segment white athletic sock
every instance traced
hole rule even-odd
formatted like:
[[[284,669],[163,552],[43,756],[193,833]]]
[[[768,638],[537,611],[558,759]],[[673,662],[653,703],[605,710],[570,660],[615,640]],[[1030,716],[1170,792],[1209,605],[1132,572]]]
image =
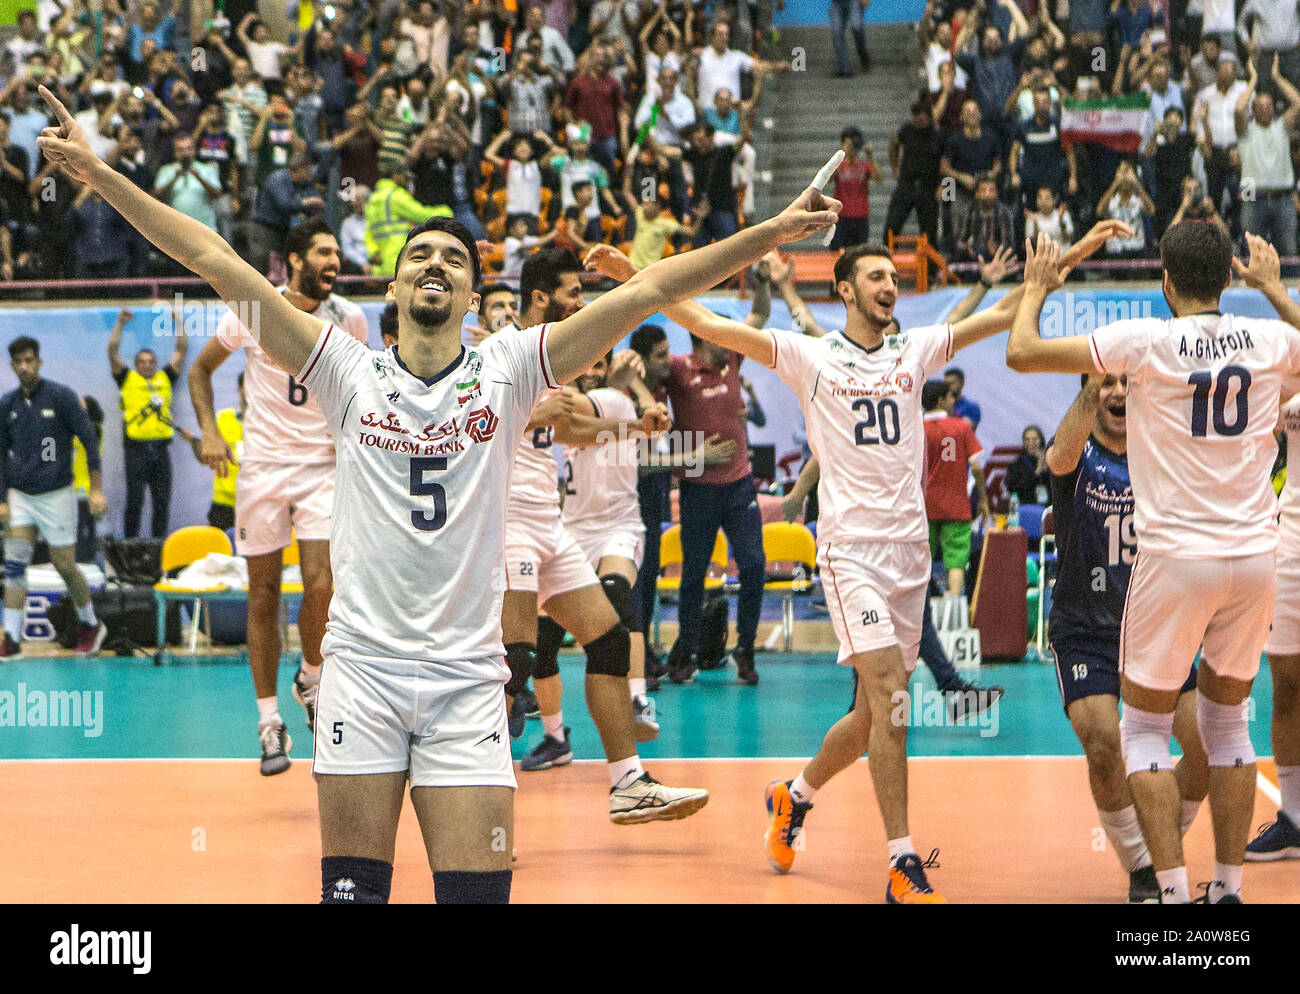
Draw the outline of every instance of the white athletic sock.
[[[1278,765],[1276,768],[1279,782],[1281,798],[1281,808],[1294,824],[1300,826],[1300,766],[1286,766]]]
[[[300,666],[304,681],[309,684],[319,682],[322,669],[322,664],[310,664],[303,660]]]
[[[1202,801],[1198,800],[1190,800],[1184,799],[1181,803],[1180,831],[1182,836],[1186,836],[1196,817],[1201,807]]]
[[[1214,878],[1210,884],[1207,903],[1213,904],[1227,894],[1239,894],[1242,886],[1242,875],[1243,869],[1241,865],[1232,866],[1215,862]]]
[[[644,677],[640,678],[632,678],[630,676],[628,681],[631,697],[634,699],[646,695],[646,680]]]
[[[24,608],[12,608],[5,606],[4,611],[4,629],[16,643],[21,643],[24,624]]]
[[[1174,904],[1186,903],[1191,900],[1186,865],[1164,870],[1157,870],[1156,875],[1161,891],[1161,903]]]
[[[257,703],[260,715],[259,726],[270,724],[283,724],[278,712],[278,698],[273,696],[264,698],[258,698]]]
[[[564,727],[562,710],[552,715],[542,715],[542,722],[546,734],[558,741],[564,741]]]
[[[76,608],[76,613],[79,621],[84,625],[95,627],[98,625],[93,606],[93,602],[89,601],[82,607]]]
[[[1152,863],[1140,825],[1135,805],[1131,804],[1125,808],[1112,812],[1098,811],[1100,821],[1125,872],[1131,873]]]
[[[798,803],[810,803],[817,790],[807,783],[802,772],[791,783],[790,790],[793,800]]]
[[[888,840],[888,844],[890,857],[890,869],[894,867],[901,856],[908,854],[915,854],[915,849],[910,835],[898,839]]]
[[[638,755],[635,754],[625,759],[609,763],[608,768],[612,788],[621,788],[627,786],[644,774],[645,770]]]

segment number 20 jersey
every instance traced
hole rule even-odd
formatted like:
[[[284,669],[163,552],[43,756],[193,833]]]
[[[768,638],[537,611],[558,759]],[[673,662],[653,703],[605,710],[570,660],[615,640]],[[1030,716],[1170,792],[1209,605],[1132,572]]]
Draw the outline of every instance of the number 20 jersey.
[[[334,452],[324,416],[313,395],[269,357],[232,311],[227,311],[217,327],[216,338],[229,351],[245,349],[245,392],[247,407],[244,423],[244,469],[255,472],[258,464],[316,465],[334,462]],[[332,324],[364,344],[368,341],[368,326],[361,307],[332,294],[312,314],[327,324]]]
[[[1135,502],[1136,535],[1142,552],[1179,558],[1230,558],[1269,552],[1277,546],[1276,501],[1268,480],[1277,450],[1273,435],[1282,398],[1283,381],[1300,371],[1300,332],[1277,319],[1244,318],[1215,312],[1179,318],[1120,320],[1093,332],[1089,337],[1094,363],[1102,373],[1129,375],[1126,411],[1129,463]]]
[[[921,400],[923,382],[952,357],[951,326],[941,324],[886,336],[880,345],[869,351],[837,331],[818,339],[783,331],[770,331],[774,350],[772,367],[794,391],[805,416],[808,442],[820,464],[818,537],[820,543],[921,542],[929,540],[923,488],[925,445]]]
[[[404,367],[394,348],[384,352],[372,351],[336,328],[327,325],[298,377],[318,399],[336,444],[337,472],[331,540],[334,588],[323,652],[435,665],[450,678],[472,682],[507,678],[501,635],[506,510],[516,450],[535,403],[546,388],[555,386],[545,348],[546,325],[494,337],[475,348],[462,348],[459,358],[432,379],[420,379]]]

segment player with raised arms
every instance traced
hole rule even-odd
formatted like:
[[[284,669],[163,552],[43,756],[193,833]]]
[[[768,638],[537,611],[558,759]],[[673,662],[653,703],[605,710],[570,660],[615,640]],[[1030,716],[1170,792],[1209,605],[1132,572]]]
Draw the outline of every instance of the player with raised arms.
[[[480,267],[474,237],[454,220],[432,219],[408,234],[386,297],[398,305],[399,341],[389,352],[376,352],[290,303],[214,231],[155,200],[99,159],[68,110],[43,86],[40,91],[59,121],[38,138],[44,156],[73,179],[94,189],[157,247],[207,281],[225,301],[261,306],[260,347],[316,396],[335,440],[338,467],[330,546],[335,590],[323,647],[324,666],[317,704],[315,768],[322,837],[322,901],[337,904],[385,903],[389,895],[398,821],[408,780],[440,903],[503,903],[510,897],[514,786],[503,685],[509,677],[501,637],[505,512],[514,454],[536,402],[545,390],[572,379],[650,315],[715,285],[779,245],[822,231],[837,220],[838,202],[810,189],[779,215],[713,245],[664,261],[561,322],[498,336],[478,350],[461,346],[463,316],[477,308]]]
[[[716,315],[694,301],[668,308],[664,314],[694,334],[773,368],[795,392],[807,422],[809,443],[821,466],[819,565],[840,647],[839,662],[853,668],[855,688],[849,713],[829,730],[817,755],[794,780],[769,784],[766,797],[771,822],[765,839],[768,861],[781,873],[792,868],[796,840],[817,791],[866,752],[890,850],[886,900],[890,903],[946,903],[929,885],[908,826],[906,725],[894,720],[917,658],[931,562],[921,474],[925,446],[920,386],[958,350],[1008,328],[1023,290],[1015,288],[994,306],[959,322],[886,335],[898,295],[898,274],[886,247],[860,244],[845,251],[835,263],[835,286],[848,311],[845,329],[817,339],[786,331],[762,330]],[[602,245],[589,255],[587,264],[616,279],[632,278],[636,271],[617,250]],[[1070,250],[1067,267],[1084,258],[1126,225],[1103,221]]]
[[[1163,293],[1174,317],[1118,320],[1087,335],[1043,340],[1038,319],[1047,296],[1062,285],[1056,245],[1043,236],[1027,246],[1025,293],[1008,339],[1007,364],[1019,372],[1047,371],[1128,375],[1126,414],[1138,546],[1120,629],[1121,744],[1129,785],[1159,882],[1162,904],[1191,901],[1180,830],[1181,798],[1169,747],[1178,699],[1199,648],[1197,723],[1209,764],[1208,789],[1216,849],[1216,867],[1203,900],[1207,903],[1241,903],[1242,863],[1254,805],[1256,764],[1247,721],[1248,697],[1269,629],[1275,592],[1276,502],[1269,480],[1276,449],[1273,437],[1285,379],[1300,371],[1300,332],[1282,321],[1220,313],[1220,297],[1236,270],[1278,308],[1287,299],[1276,251],[1261,239],[1249,235],[1250,266],[1233,259],[1231,240],[1216,224],[1195,220],[1172,226],[1161,239]]]

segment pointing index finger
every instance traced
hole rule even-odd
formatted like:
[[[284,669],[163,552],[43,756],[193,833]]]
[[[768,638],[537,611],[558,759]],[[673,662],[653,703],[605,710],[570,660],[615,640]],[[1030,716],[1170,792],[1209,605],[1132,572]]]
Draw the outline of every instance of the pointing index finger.
[[[38,87],[38,91],[43,98],[58,118],[61,124],[66,125],[71,125],[75,123],[73,118],[61,101],[48,89],[43,84]]]
[[[811,185],[821,192],[825,186],[838,169],[845,157],[844,149],[838,149],[816,175]]]

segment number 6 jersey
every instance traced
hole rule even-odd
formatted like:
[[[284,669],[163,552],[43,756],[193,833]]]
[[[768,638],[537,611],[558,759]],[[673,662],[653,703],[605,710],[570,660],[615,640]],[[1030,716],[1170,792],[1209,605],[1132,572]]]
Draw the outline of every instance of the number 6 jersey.
[[[474,681],[507,678],[500,630],[506,512],[515,453],[534,406],[544,389],[554,386],[545,347],[546,325],[493,337],[476,348],[462,348],[458,359],[427,380],[410,373],[393,349],[373,352],[337,328],[327,325],[297,379],[317,397],[335,442],[337,474],[330,546],[335,590],[322,652],[438,665],[451,677]]]
[[[1277,548],[1276,501],[1268,481],[1277,450],[1273,435],[1285,379],[1300,371],[1300,332],[1281,321],[1212,312],[1174,319],[1121,320],[1091,333],[1090,344],[1096,369],[1112,374],[1128,373],[1127,434],[1138,543],[1144,552],[1180,558],[1231,558],[1267,552]]]
[[[772,367],[794,391],[805,416],[808,442],[820,464],[818,543],[928,542],[928,529],[923,488],[925,445],[920,389],[927,378],[951,358],[952,328],[943,324],[886,336],[880,345],[869,351],[838,332],[814,339],[785,331],[770,331],[774,349]]]

